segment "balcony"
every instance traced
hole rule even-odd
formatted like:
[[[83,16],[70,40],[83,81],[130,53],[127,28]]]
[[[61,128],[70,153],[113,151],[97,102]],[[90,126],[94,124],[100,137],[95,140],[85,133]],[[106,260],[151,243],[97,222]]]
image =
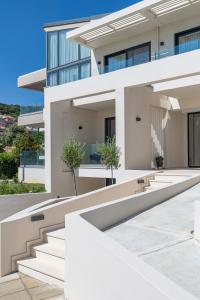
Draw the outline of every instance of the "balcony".
[[[45,86],[46,86],[46,70],[45,68],[34,72],[33,72],[23,75],[18,78],[18,87],[23,88],[29,89],[37,91],[43,91]]]
[[[44,167],[45,163],[44,150],[40,150],[36,151],[23,151],[20,155],[20,166],[39,167]]]
[[[18,125],[21,126],[28,126],[36,128],[44,128],[43,111],[44,106],[42,102],[41,104],[37,105],[21,106],[20,109],[20,115],[18,118]]]
[[[169,49],[165,49],[155,53],[149,57],[148,53],[140,53],[128,59],[117,59],[110,64],[105,66],[100,66],[99,69],[99,74],[103,74],[115,71],[122,69],[131,67],[150,62],[151,61],[159,60],[168,57],[185,53],[195,50],[200,49],[200,39],[195,39],[197,40],[192,40],[188,43],[183,43],[180,45],[178,45],[173,48]]]

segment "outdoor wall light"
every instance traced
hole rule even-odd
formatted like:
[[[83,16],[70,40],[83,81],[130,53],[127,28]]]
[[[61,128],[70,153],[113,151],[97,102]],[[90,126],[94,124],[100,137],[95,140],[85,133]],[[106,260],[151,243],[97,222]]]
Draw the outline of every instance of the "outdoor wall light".
[[[100,65],[101,65],[101,61],[98,61],[97,64]]]
[[[81,126],[79,126],[78,129],[81,130],[84,128]]]
[[[137,116],[136,117],[136,121],[139,122],[141,121],[141,117]]]
[[[163,42],[162,40],[160,43],[160,46],[164,46],[165,44],[164,40]]]

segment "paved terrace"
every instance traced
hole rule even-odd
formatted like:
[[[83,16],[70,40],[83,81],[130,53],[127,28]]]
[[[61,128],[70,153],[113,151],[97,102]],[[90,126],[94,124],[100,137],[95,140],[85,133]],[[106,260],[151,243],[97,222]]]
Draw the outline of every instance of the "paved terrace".
[[[0,300],[64,300],[64,294],[63,290],[58,288],[55,286],[49,285],[38,280],[24,275],[20,273],[15,273],[2,278],[0,278]]]
[[[135,253],[147,263],[195,296],[200,300],[200,244],[193,239],[194,221],[194,201],[200,199],[200,183],[192,188],[174,197],[166,202],[155,207],[119,224],[112,228],[106,230],[106,234],[117,241],[129,250]]]

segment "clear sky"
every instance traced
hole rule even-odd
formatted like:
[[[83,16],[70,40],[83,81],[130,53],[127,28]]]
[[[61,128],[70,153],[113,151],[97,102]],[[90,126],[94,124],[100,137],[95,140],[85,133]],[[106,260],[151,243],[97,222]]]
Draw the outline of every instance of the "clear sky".
[[[42,93],[17,88],[17,77],[36,70],[45,67],[45,35],[42,28],[44,23],[88,16],[98,14],[112,12],[133,4],[139,0],[52,0],[0,0],[0,31],[1,35],[0,42],[0,102],[18,104],[40,104],[43,98]]]

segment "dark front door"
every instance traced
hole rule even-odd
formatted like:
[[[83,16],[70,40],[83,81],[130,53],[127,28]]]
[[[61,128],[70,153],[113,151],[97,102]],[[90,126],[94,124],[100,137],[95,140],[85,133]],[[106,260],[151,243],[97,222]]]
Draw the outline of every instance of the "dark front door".
[[[106,143],[107,139],[112,139],[115,135],[115,117],[108,117],[110,118],[106,118],[105,121],[105,141]]]
[[[105,121],[105,142],[109,139],[113,139],[111,138],[115,137],[115,131],[116,133],[115,126],[115,117],[109,117],[111,118],[106,118]],[[106,178],[106,186],[112,185],[112,179],[110,178]],[[114,184],[116,182],[115,178],[114,180]]]
[[[198,113],[189,113],[188,116],[188,163],[189,167],[200,167],[200,112],[196,112]]]

